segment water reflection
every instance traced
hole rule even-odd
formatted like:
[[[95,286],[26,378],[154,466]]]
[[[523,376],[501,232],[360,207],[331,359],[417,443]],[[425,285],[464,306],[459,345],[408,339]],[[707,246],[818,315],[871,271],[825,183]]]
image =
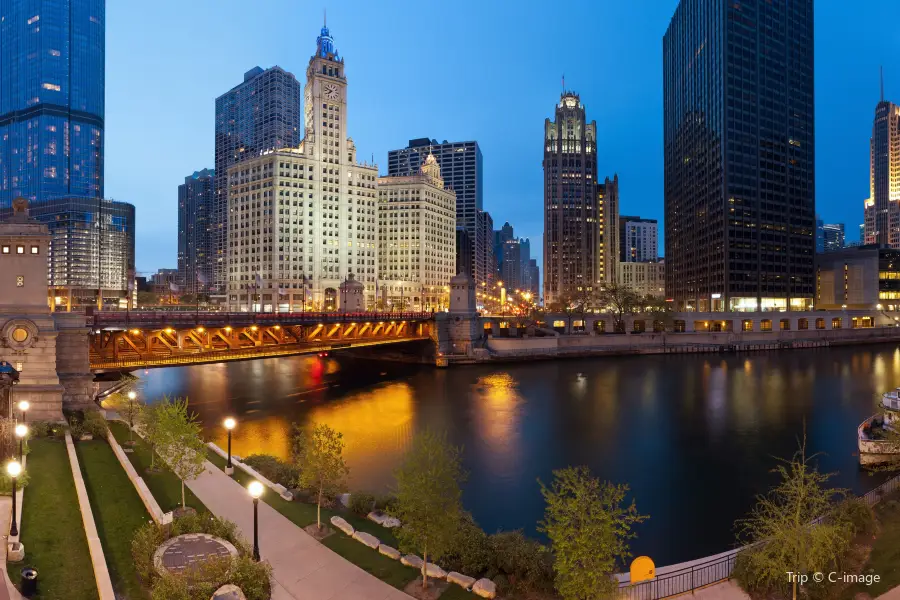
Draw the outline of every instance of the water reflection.
[[[535,479],[550,480],[554,469],[583,463],[604,479],[629,483],[640,510],[652,518],[639,527],[634,553],[651,555],[659,565],[722,551],[733,543],[733,521],[750,509],[754,496],[771,486],[773,458],[791,456],[805,423],[810,453],[820,452],[821,469],[840,472],[833,484],[862,493],[880,481],[858,470],[854,428],[874,410],[874,399],[880,392],[900,385],[900,347],[886,346],[809,350],[766,354],[623,357],[434,370],[428,367],[353,361],[343,358],[295,357],[155,370],[142,374],[145,397],[187,396],[215,441],[225,443],[221,420],[229,414],[239,418],[233,445],[236,455],[263,452],[288,457],[292,425],[328,424],[344,433],[351,487],[381,491],[393,485],[392,474],[415,433],[427,428],[445,431],[453,443],[464,447],[464,465],[470,476],[464,488],[464,504],[486,530],[523,528],[532,536],[545,508]]]

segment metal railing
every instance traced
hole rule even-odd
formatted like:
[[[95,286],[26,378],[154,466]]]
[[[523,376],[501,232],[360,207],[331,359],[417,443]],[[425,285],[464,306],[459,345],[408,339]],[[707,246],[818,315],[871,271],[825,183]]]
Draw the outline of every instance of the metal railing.
[[[97,329],[107,328],[126,328],[148,326],[171,327],[200,325],[207,326],[238,326],[246,324],[275,325],[331,323],[346,323],[372,321],[378,322],[402,320],[424,320],[433,318],[433,313],[411,312],[346,313],[324,312],[269,313],[233,312],[203,312],[197,313],[185,312],[147,311],[104,311],[86,315],[87,324]]]
[[[727,580],[731,577],[737,556],[745,548],[737,548],[726,555],[659,575],[654,579],[631,585],[629,581],[621,583],[619,587],[619,597],[631,600],[655,600],[680,595]],[[900,490],[900,476],[895,476],[858,498],[869,506],[874,506],[886,495]]]

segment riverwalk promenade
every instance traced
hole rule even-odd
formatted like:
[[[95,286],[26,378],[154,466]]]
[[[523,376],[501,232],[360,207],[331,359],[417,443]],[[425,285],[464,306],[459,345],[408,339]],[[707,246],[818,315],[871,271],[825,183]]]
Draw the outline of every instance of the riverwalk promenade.
[[[272,600],[410,600],[410,596],[378,579],[327,548],[263,501],[259,501],[259,541],[261,558],[269,562],[273,570],[273,589]],[[188,487],[206,506],[215,515],[235,523],[246,540],[253,540],[253,511],[252,502],[245,488],[207,461],[204,472],[197,479],[187,482]]]

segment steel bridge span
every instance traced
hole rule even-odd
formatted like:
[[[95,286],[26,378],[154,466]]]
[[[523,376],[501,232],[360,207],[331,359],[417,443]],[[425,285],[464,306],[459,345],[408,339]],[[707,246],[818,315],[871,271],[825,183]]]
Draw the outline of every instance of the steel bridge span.
[[[185,365],[311,353],[320,353],[344,348],[385,345],[432,338],[433,315],[429,313],[247,313],[148,311],[103,311],[88,315],[90,366],[92,372],[117,371],[167,366]]]

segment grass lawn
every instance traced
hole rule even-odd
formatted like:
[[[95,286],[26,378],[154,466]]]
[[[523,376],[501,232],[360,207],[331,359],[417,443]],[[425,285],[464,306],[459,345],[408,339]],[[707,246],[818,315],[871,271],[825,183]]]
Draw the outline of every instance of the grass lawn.
[[[24,562],[18,564],[8,563],[7,567],[11,580],[18,586],[22,567],[30,566],[38,570],[38,594],[35,598],[51,599],[92,600],[98,598],[98,594],[65,442],[46,439],[38,439],[30,442],[31,451],[28,456],[27,464],[30,482],[25,492],[21,531],[21,537],[26,553]]]
[[[156,469],[152,472],[148,471],[151,461],[151,454],[150,445],[135,434],[134,452],[126,454],[138,473],[145,482],[156,500],[165,513],[181,506],[181,481],[176,475],[163,465],[157,456]],[[109,426],[115,437],[123,448],[128,448],[124,445],[129,439],[128,425],[115,421],[110,421]],[[200,512],[207,512],[206,507],[189,489],[185,488],[186,504]]]
[[[417,577],[418,572],[369,548],[338,531],[322,541],[324,545],[351,562],[389,584],[400,589]],[[303,527],[316,523],[317,505],[296,501],[286,501],[273,491],[267,489],[262,498],[267,503],[298,526]],[[332,511],[323,508],[321,512],[323,524],[329,524],[331,516],[338,515],[344,518],[356,529],[375,535],[383,543],[396,548],[397,540],[390,530],[353,513]],[[233,478],[243,486],[247,486],[253,478],[237,466],[234,470]],[[208,458],[211,463],[224,470],[226,459],[209,449]]]
[[[138,578],[131,553],[131,544],[135,531],[147,522],[152,520],[137,492],[107,442],[102,440],[76,442],[77,454],[105,556],[117,597],[138,600],[149,597]]]
[[[891,589],[900,585],[900,493],[895,492],[884,499],[875,506],[875,512],[879,525],[879,532],[874,542],[868,562],[861,572],[865,574],[880,575],[881,581],[870,586],[858,585],[852,588],[852,592],[867,592],[873,597],[877,597]]]
[[[476,594],[467,591],[458,585],[452,583],[449,588],[440,596],[440,600],[471,600],[480,598]]]

